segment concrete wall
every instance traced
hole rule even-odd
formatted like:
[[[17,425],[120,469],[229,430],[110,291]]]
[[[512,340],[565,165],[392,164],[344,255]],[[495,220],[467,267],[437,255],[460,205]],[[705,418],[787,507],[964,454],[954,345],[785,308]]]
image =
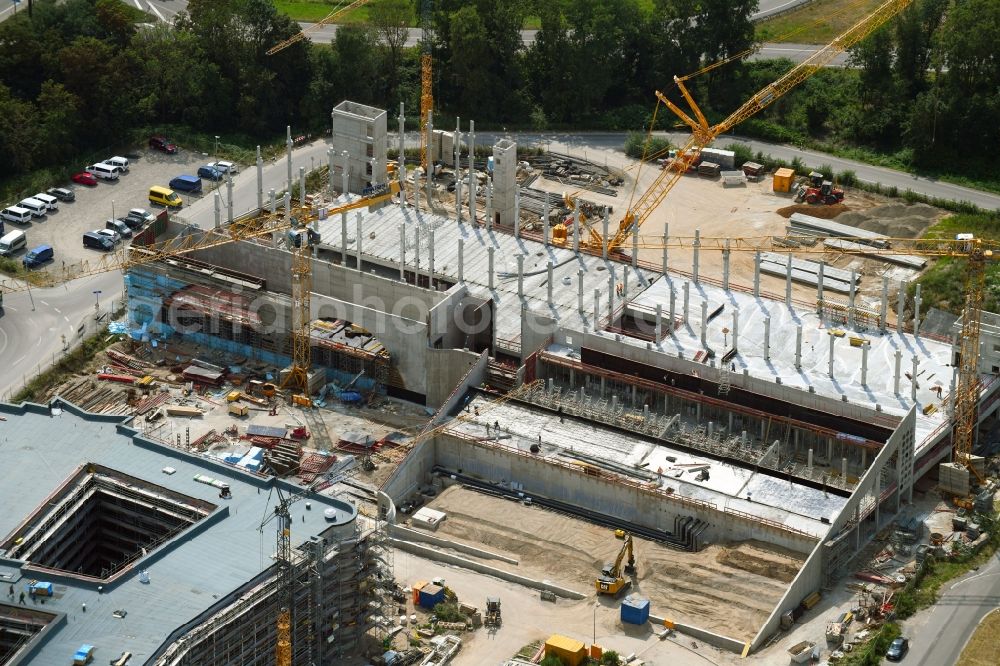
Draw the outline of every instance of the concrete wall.
[[[427,389],[426,373],[427,329],[426,323],[391,314],[358,304],[314,293],[311,302],[313,317],[332,317],[345,319],[361,326],[372,332],[391,354],[393,364],[397,367],[403,379],[406,389],[424,395]]]
[[[689,505],[612,479],[587,475],[574,469],[556,466],[538,458],[515,454],[499,449],[478,444],[446,434],[435,437],[434,448],[437,464],[491,481],[515,481],[523,484],[525,493],[535,493],[583,507],[610,516],[656,529],[672,531],[676,515],[691,516],[705,521],[710,525],[702,538],[703,542],[758,539],[803,553],[810,553],[817,542],[813,538],[767,527],[755,521],[748,521],[723,512],[723,507],[714,508]]]
[[[494,163],[492,203],[496,221],[503,225],[510,226],[514,224],[515,216],[516,168],[517,168],[516,143],[508,139],[500,139],[493,148]]]
[[[426,389],[427,405],[434,407],[441,406],[468,372],[480,361],[481,355],[470,351],[459,349],[440,349],[428,348],[425,353],[426,369]],[[465,393],[463,389],[461,396]]]

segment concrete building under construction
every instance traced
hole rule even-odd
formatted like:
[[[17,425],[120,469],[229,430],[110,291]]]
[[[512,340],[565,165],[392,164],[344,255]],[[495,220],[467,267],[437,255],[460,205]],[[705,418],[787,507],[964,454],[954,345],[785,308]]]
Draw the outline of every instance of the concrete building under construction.
[[[665,249],[658,263],[581,251],[580,224],[556,245],[545,214],[533,232],[521,230],[514,143],[506,138],[495,145],[492,177],[482,189],[457,187],[456,216],[427,211],[423,188],[377,208],[328,216],[327,210],[356,198],[373,174],[384,174],[385,113],[344,102],[334,110],[331,185],[340,191],[318,199],[312,265],[312,362],[326,381],[341,381],[363,370],[371,388],[436,409],[437,435],[421,440],[383,487],[387,502],[399,504],[431,483],[488,484],[499,492],[520,492],[595,520],[615,521],[692,551],[709,542],[755,539],[800,553],[804,564],[750,637],[703,631],[705,640],[738,651],[762,646],[801,599],[843,574],[850,559],[912,499],[914,482],[949,457],[954,388],[954,337],[930,335],[903,318],[901,285],[897,317],[885,305],[877,312],[854,301],[824,297],[822,276],[815,302],[792,299],[793,264],[788,261],[785,296],[762,292],[759,273],[774,269],[758,253],[751,285],[730,278],[728,253],[720,275],[700,270],[697,249],[691,264],[679,265]],[[150,341],[195,335],[199,344],[282,367],[289,363],[290,253],[282,236],[222,245],[134,270],[129,273],[130,325],[136,336]],[[1000,329],[987,313],[982,331],[980,422],[997,410]],[[501,392],[520,388],[517,398],[497,406],[484,385]],[[159,239],[187,232],[177,220],[156,230]],[[375,146],[363,156],[341,155],[362,145]],[[198,633],[208,641],[214,626],[203,622]],[[696,632],[699,618],[681,618]]]
[[[0,577],[5,595],[0,601],[0,664],[68,664],[82,645],[96,651],[98,661],[113,663],[127,652],[132,664],[272,664],[275,658],[276,620],[284,596],[276,589],[274,560],[276,523],[265,519],[274,512],[279,490],[290,497],[302,490],[282,480],[243,470],[145,438],[120,417],[92,415],[57,400],[48,405],[1,405],[5,463],[24,473],[7,475],[0,491],[5,510],[0,521]],[[392,578],[383,549],[381,531],[362,523],[354,503],[312,492],[290,506],[295,584],[293,618],[294,663],[332,663],[356,653],[379,612],[378,587]]]

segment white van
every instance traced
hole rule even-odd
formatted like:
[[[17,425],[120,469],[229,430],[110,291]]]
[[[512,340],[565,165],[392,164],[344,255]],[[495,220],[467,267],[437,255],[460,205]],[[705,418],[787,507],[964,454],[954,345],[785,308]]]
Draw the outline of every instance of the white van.
[[[30,222],[33,216],[31,211],[25,208],[18,206],[10,206],[0,211],[0,216],[3,220],[21,224],[26,224]]]
[[[34,217],[42,217],[46,215],[48,211],[48,207],[46,203],[40,200],[33,198],[27,198],[18,203],[19,207],[29,210]]]
[[[103,164],[107,164],[119,168],[123,173],[129,171],[129,162],[127,158],[120,156],[115,156],[108,159],[104,160]]]
[[[41,201],[46,204],[49,211],[53,211],[57,210],[58,206],[58,199],[51,195],[44,193],[38,193],[31,198]]]
[[[20,250],[25,248],[27,244],[26,235],[22,230],[13,230],[0,238],[0,256],[8,257]]]
[[[117,180],[119,176],[119,169],[108,164],[100,163],[88,165],[85,170],[96,177],[105,180]]]

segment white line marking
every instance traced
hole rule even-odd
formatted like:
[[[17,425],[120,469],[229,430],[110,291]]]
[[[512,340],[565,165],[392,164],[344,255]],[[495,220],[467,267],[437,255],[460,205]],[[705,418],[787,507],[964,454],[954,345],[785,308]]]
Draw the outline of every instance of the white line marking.
[[[15,360],[12,365],[18,365],[25,357],[23,354],[22,356]]]
[[[137,8],[141,11],[143,11],[143,9],[140,0],[133,0]]]
[[[17,312],[17,308],[9,306],[7,306],[6,305],[5,310],[9,310],[13,312]]]
[[[46,306],[50,306],[49,305],[46,301],[40,299],[40,303],[41,303]]]
[[[164,17],[156,7],[151,2],[147,2],[150,8],[162,22],[167,23],[166,19]]]
[[[56,313],[61,314],[61,310],[57,308],[53,308]]]

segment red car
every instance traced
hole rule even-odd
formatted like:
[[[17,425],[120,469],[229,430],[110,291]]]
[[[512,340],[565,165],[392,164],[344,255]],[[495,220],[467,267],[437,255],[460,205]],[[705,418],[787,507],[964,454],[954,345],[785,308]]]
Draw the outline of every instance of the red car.
[[[177,146],[167,138],[162,136],[152,136],[149,140],[149,147],[163,152],[169,154],[175,154],[177,151]]]
[[[87,172],[81,172],[73,175],[70,179],[75,183],[91,186],[97,186],[97,180],[95,176]]]

